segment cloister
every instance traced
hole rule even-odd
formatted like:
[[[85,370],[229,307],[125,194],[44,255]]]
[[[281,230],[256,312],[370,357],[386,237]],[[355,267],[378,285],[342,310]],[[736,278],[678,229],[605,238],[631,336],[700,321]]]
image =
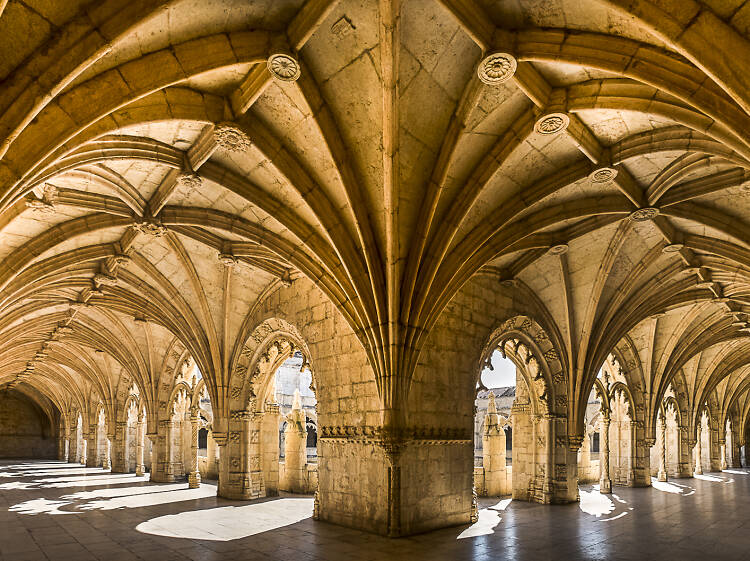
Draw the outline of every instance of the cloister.
[[[57,470],[138,483],[137,494],[150,485],[247,512],[249,526],[262,508],[326,535],[405,537],[455,527],[471,536],[525,503],[541,503],[550,518],[620,496],[652,501],[646,493],[710,493],[722,482],[737,505],[748,498],[747,446],[750,428],[750,1],[723,0],[0,0],[0,457],[14,483],[0,489],[0,523],[14,524],[49,499],[5,500],[1,493],[41,488],[25,479]],[[501,555],[500,541],[481,554]]]

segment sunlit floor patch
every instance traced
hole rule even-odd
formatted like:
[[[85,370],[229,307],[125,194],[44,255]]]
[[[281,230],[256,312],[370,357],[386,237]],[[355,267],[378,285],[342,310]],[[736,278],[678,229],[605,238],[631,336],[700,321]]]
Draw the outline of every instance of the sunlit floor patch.
[[[703,474],[694,474],[694,478],[703,480],[708,481],[723,483],[729,483],[734,480],[729,479],[729,480],[719,477],[711,475]]]
[[[276,500],[236,507],[232,506],[184,512],[179,514],[162,516],[139,524],[136,529],[143,533],[167,537],[217,541],[227,541],[239,539],[290,525],[311,517],[313,509],[313,498],[283,498]]]
[[[186,483],[154,485],[120,488],[107,488],[90,491],[83,491],[63,496],[56,500],[49,500],[42,498],[28,501],[11,506],[8,511],[31,515],[38,514],[61,514],[84,511],[97,510],[110,510],[122,508],[136,508],[153,506],[216,496],[216,485],[202,484],[200,488],[188,489]]]
[[[495,509],[485,508],[479,510],[478,516],[478,521],[464,530],[458,535],[457,539],[462,539],[486,535],[490,535],[494,533],[494,529],[499,523],[501,519],[500,515]]]
[[[725,469],[721,471],[723,472],[721,473],[729,473],[739,475],[749,475],[748,471],[742,471],[731,469]]]
[[[615,504],[606,494],[602,494],[597,490],[585,491],[579,488],[579,494],[580,498],[579,507],[584,512],[599,517],[612,513],[615,509]]]

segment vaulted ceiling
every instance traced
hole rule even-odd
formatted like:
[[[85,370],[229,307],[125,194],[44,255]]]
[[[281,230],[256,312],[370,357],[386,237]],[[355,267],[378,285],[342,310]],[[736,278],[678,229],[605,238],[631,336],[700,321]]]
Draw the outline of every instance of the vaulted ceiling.
[[[648,391],[664,392],[675,375],[685,376],[695,409],[717,391],[723,407],[747,411],[750,314],[750,71],[750,5],[741,1],[469,0],[227,0],[7,1],[0,3],[0,382],[33,387],[63,406],[93,393],[106,401],[131,380],[155,393],[157,364],[178,338],[199,364],[214,400],[226,384],[226,365],[246,315],[277,286],[306,276],[338,307],[367,350],[386,407],[397,407],[431,326],[462,285],[480,270],[496,275],[498,291],[523,286],[548,309],[564,338],[573,394],[584,407],[599,366],[619,341],[629,337],[642,362]]]

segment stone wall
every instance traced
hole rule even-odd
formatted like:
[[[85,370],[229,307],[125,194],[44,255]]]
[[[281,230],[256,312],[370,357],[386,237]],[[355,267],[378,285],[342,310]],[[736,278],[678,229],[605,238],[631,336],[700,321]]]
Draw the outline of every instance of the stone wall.
[[[37,407],[31,404],[29,400],[16,392],[0,392],[0,458],[35,458],[52,459],[56,458],[56,440],[51,433],[49,421]]]

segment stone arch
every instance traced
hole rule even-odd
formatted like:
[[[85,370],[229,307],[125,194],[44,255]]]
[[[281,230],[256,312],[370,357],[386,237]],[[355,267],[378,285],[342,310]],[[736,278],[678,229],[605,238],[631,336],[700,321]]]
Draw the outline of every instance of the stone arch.
[[[313,385],[316,386],[315,371],[311,366],[310,351],[303,337],[295,326],[281,318],[270,318],[263,321],[244,337],[244,344],[236,351],[230,363],[230,393],[229,397],[230,411],[252,409],[262,413],[265,400],[273,382],[272,378],[279,366],[297,350],[301,351],[304,359],[303,367],[307,366],[313,374]]]
[[[219,495],[232,498],[253,498],[278,494],[279,484],[279,406],[272,395],[276,372],[281,365],[298,351],[302,353],[303,359],[302,369],[310,369],[312,374],[312,390],[316,390],[315,371],[311,364],[310,350],[302,334],[292,323],[278,317],[269,317],[250,330],[250,321],[246,321],[238,341],[243,341],[235,350],[230,361],[229,405],[228,436],[223,452],[229,455],[227,465],[223,469],[228,469],[228,475],[223,483],[221,477]]]
[[[514,466],[517,457],[521,460],[513,471],[513,498],[543,503],[563,503],[577,500],[577,451],[583,440],[569,436],[568,416],[567,379],[558,350],[545,329],[531,316],[518,314],[497,323],[487,339],[475,368],[475,385],[479,380],[480,372],[496,349],[516,364],[518,374],[528,389],[529,403],[513,405],[514,437],[525,441],[522,447],[514,446]],[[516,448],[523,451],[516,455]]]

